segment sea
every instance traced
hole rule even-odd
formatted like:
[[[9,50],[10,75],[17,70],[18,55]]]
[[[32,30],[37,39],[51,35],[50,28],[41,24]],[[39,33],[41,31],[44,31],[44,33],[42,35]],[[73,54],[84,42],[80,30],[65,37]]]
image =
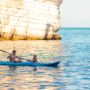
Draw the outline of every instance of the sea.
[[[59,32],[62,38],[61,40],[30,40],[24,41],[26,40],[20,41],[0,41],[0,50],[4,50],[10,53],[14,48],[17,52],[17,55],[24,58],[28,59],[32,59],[34,53],[35,54],[36,54],[39,62],[47,63],[50,62],[60,61],[60,63],[58,67],[39,67],[23,66],[14,67],[4,66],[0,66],[0,90],[90,90],[90,28],[69,28],[64,27],[66,28],[61,28],[61,30]],[[7,57],[8,55],[9,54],[0,51],[0,61],[8,61]],[[24,59],[23,61],[25,61]]]

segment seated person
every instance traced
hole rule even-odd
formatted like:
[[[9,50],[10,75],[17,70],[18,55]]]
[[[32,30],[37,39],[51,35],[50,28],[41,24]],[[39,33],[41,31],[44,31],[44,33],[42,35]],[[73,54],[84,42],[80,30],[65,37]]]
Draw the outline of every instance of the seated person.
[[[28,60],[26,61],[33,62],[38,62],[37,59],[37,55],[34,55],[32,59],[33,60]]]
[[[13,50],[11,54],[6,58],[9,59],[10,62],[22,62],[18,59],[20,58],[17,58],[16,54],[16,50]]]
[[[33,59],[31,60],[34,62],[38,62],[37,59],[37,55],[34,55]]]

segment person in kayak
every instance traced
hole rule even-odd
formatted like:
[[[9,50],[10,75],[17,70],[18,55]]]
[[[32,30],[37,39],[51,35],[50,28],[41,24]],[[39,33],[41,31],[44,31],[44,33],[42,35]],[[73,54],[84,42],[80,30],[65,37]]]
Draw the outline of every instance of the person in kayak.
[[[16,50],[11,51],[13,52],[6,58],[10,60],[10,62],[22,62],[19,60],[20,59],[16,57]]]
[[[33,60],[29,60],[29,59],[26,61],[31,62],[38,62],[37,59],[37,55],[34,55],[32,59]]]
[[[37,55],[34,55],[32,59],[32,62],[38,62],[37,59]]]

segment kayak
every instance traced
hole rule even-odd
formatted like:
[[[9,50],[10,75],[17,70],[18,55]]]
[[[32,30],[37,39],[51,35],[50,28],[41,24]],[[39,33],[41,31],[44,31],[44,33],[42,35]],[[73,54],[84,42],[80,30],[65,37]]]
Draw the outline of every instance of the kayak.
[[[59,61],[55,62],[44,63],[36,62],[27,62],[29,61],[25,62],[14,62],[4,61],[0,61],[0,66],[34,66],[34,67],[38,66],[42,66],[53,67],[57,67],[58,66],[60,62]]]

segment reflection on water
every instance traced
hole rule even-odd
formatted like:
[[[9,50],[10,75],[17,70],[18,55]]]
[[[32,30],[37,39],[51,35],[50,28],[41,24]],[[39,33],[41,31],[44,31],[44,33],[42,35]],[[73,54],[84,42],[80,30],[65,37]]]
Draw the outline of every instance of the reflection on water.
[[[48,90],[46,89],[51,90],[53,90],[59,88],[59,83],[54,84],[56,83],[54,82],[58,82],[57,81],[61,79],[59,78],[57,72],[58,74],[59,68],[58,68],[53,69],[52,67],[50,71],[49,68],[44,68],[46,67],[42,68],[39,68],[35,71],[33,71],[33,67],[19,67],[14,69],[14,66],[13,68],[11,67],[7,67],[3,69],[3,67],[0,67],[0,68],[4,70],[5,71],[2,71],[6,73],[0,75],[0,88],[3,90],[13,90],[11,89],[16,90],[34,90],[43,89]],[[4,69],[9,68],[6,70]],[[54,73],[56,74],[53,74]]]
[[[43,90],[55,90],[59,88],[60,86],[60,81],[61,81],[59,77],[60,76],[62,76],[62,74],[58,75],[58,74],[61,68],[62,70],[63,68],[64,67],[59,68],[55,68],[43,67],[44,68],[39,67],[35,68],[36,67],[8,67],[0,66],[0,81],[1,79],[0,84],[0,90],[2,89],[3,90],[40,90],[38,89]],[[37,54],[38,56],[38,61],[45,62],[52,62],[56,60],[60,60],[59,59],[55,59],[57,56],[58,58],[60,54],[63,55],[62,47],[62,43],[59,43],[61,42],[57,40],[53,41],[52,40],[46,41],[42,41],[44,40],[39,41],[35,40],[37,41],[1,41],[0,44],[0,49],[10,52],[14,49],[18,50],[17,51],[17,55],[18,55],[25,58],[32,58],[32,55],[30,54]],[[0,53],[0,60],[2,61],[7,60],[6,58],[8,54],[1,52]]]
[[[31,53],[39,55],[38,56],[38,61],[41,62],[46,62],[61,61],[58,68],[48,67],[37,67],[36,69],[32,67],[14,67],[0,66],[0,90],[90,90],[90,30],[80,30],[78,29],[73,31],[72,29],[70,30],[62,30],[61,35],[63,35],[62,40],[60,41],[57,40],[53,41],[50,40],[46,41],[41,40],[41,41],[0,41],[0,49],[6,50],[6,51],[10,52],[14,49],[18,50],[17,51],[17,55],[18,55],[25,58],[32,58],[32,57]],[[6,54],[2,52],[0,52],[0,60],[2,61],[7,60],[6,58],[8,54]]]

